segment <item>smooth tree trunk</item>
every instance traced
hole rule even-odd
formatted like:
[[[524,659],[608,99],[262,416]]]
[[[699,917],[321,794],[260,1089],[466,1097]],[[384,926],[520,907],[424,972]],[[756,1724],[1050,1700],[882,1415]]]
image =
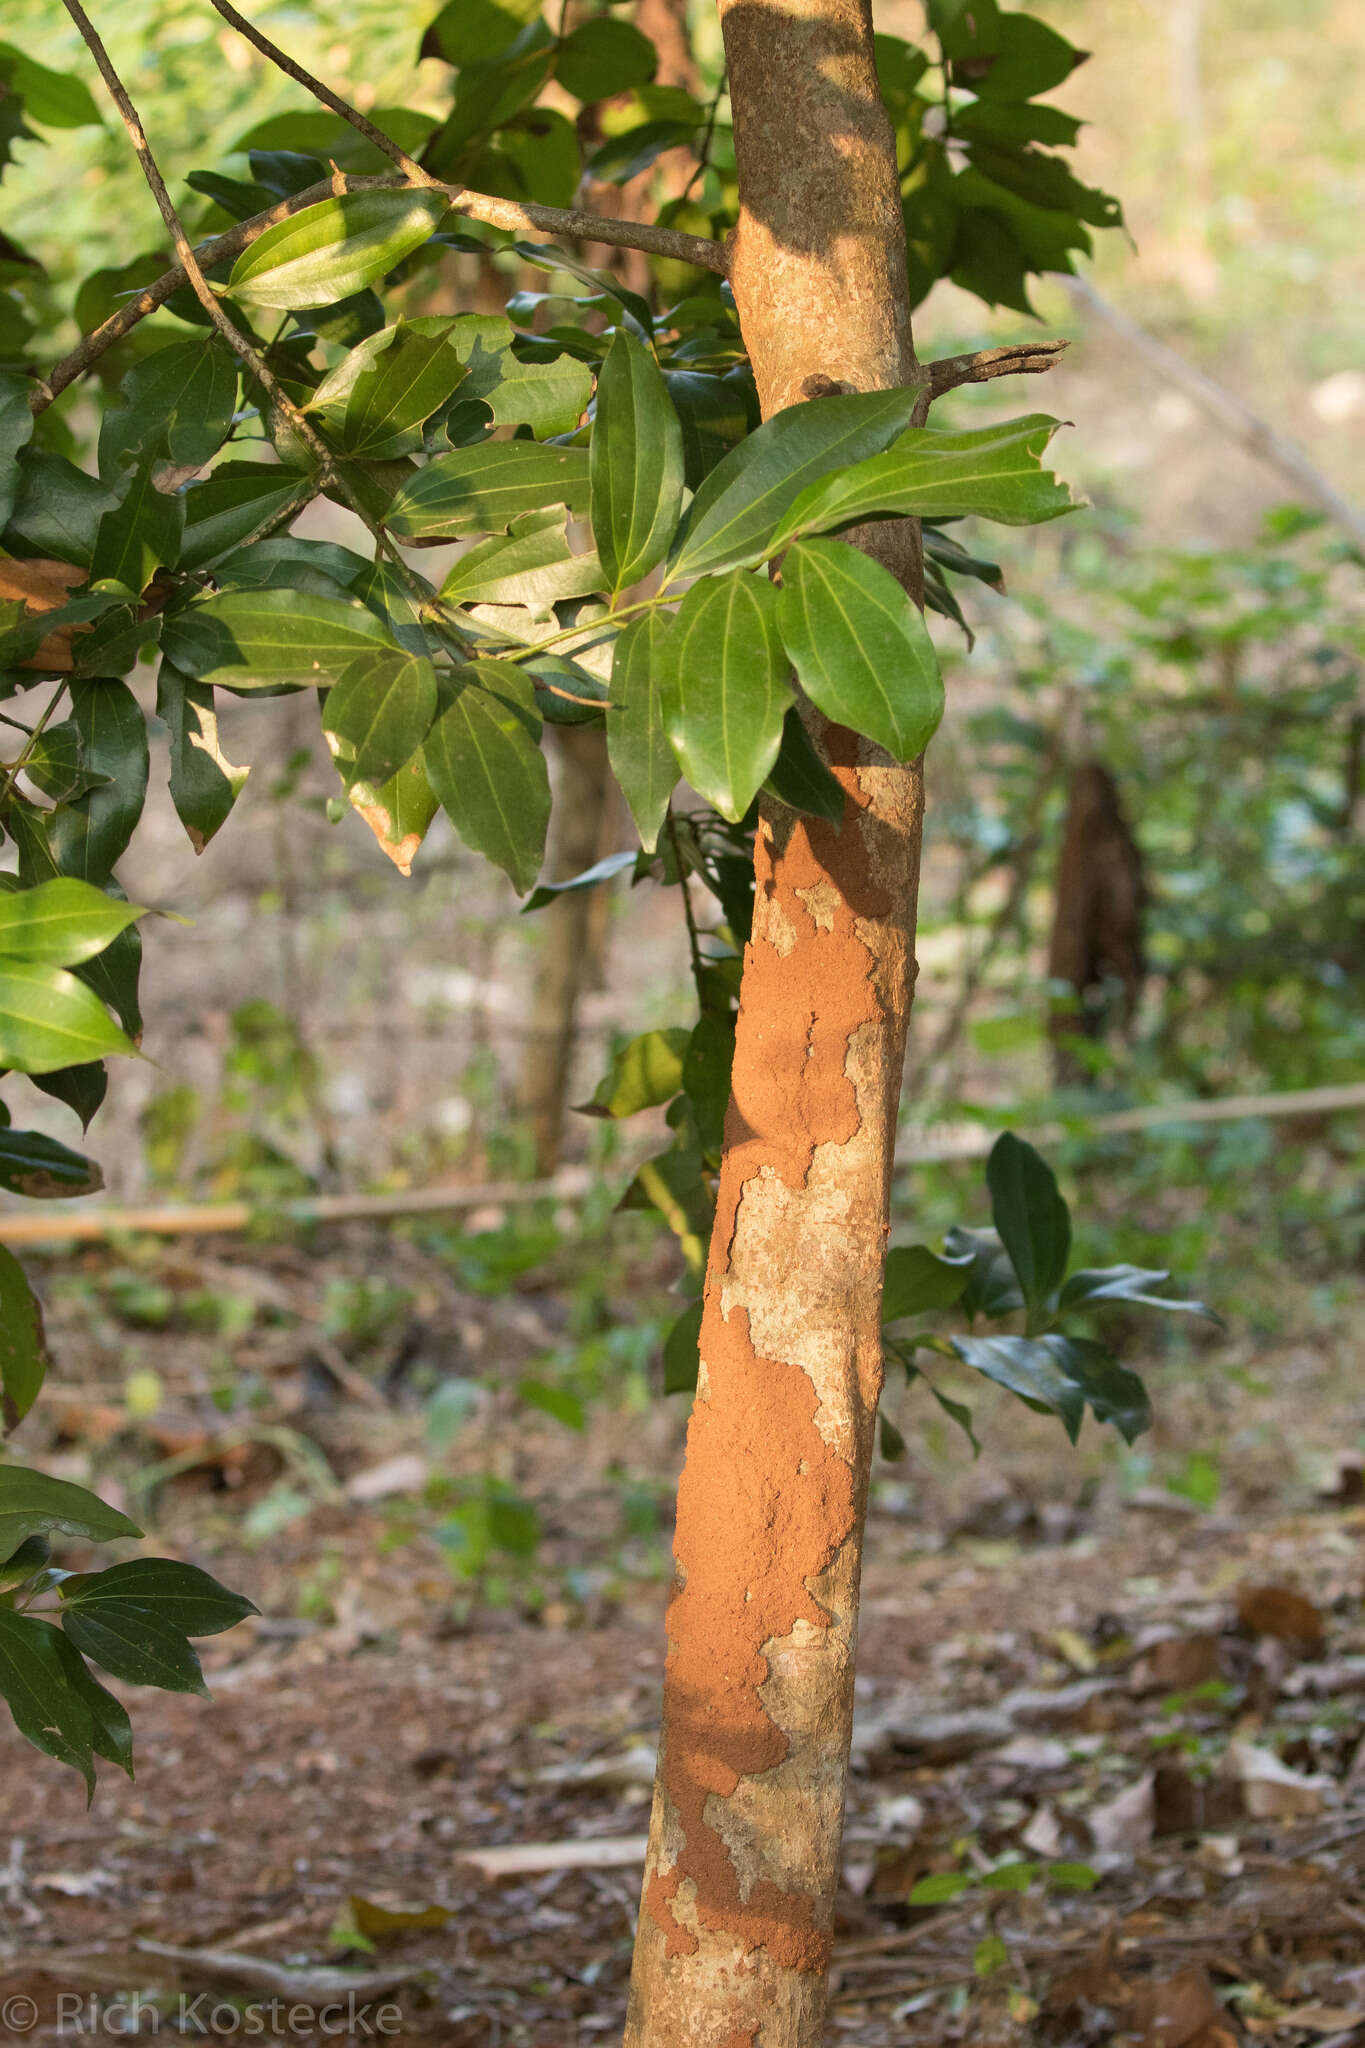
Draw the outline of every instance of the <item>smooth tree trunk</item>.
[[[626,2036],[628,2048],[805,2048],[821,2040],[850,1737],[862,1532],[881,1378],[880,1301],[898,1101],[911,987],[922,812],[922,777],[846,731],[812,726],[848,797],[841,830],[766,804],[757,834],[755,925],[745,959],[733,1079],[700,1345],[700,1373],[679,1497],[660,1753]],[[892,139],[878,91],[867,0],[721,0],[742,200],[731,277],[765,415],[838,389],[866,391],[921,381],[911,342],[900,200]],[[906,523],[858,536],[919,595],[919,535]]]

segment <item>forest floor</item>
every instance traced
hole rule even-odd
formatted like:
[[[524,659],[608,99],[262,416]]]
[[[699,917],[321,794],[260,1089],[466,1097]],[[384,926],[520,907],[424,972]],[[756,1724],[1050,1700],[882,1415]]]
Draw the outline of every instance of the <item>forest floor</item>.
[[[620,1400],[593,1399],[578,1431],[527,1405],[523,1382],[563,1337],[563,1303],[531,1282],[478,1292],[424,1239],[355,1229],[300,1244],[94,1250],[46,1269],[57,1372],[26,1434],[30,1460],[92,1484],[150,1524],[149,1549],[193,1559],[257,1601],[261,1617],[201,1646],[212,1702],[146,1691],[131,1697],[139,1761],[134,1785],[110,1770],[88,1810],[80,1782],[0,1730],[0,2029],[8,2041],[151,2034],[408,2040],[468,2048],[564,2048],[618,2037],[624,2011],[662,1664],[668,1500],[682,1446],[679,1403],[641,1400],[642,1373],[622,1365]],[[830,2041],[866,2044],[1171,2048],[1365,2043],[1365,1635],[1360,1350],[1365,1290],[1346,1288],[1327,1308],[1301,1288],[1275,1336],[1223,1338],[1151,1373],[1160,1422],[1143,1460],[1084,1438],[1078,1455],[1018,1404],[981,1405],[982,1458],[928,1433],[875,1484],[864,1583],[856,1743],[837,1922]],[[540,1549],[463,1580],[450,1567],[461,1502],[534,1500]],[[470,1394],[464,1427],[434,1434],[422,1373]],[[359,1282],[401,1307],[366,1329],[354,1308]],[[250,1403],[225,1415],[211,1397],[229,1367]]]

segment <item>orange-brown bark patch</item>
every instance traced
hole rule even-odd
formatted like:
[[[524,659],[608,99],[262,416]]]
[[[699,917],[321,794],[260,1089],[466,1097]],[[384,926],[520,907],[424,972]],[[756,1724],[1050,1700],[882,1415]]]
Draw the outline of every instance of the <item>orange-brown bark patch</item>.
[[[783,1969],[822,1972],[828,1965],[829,1933],[814,1921],[815,1898],[760,1877],[745,1893],[724,1835],[707,1819],[707,1800],[732,1796],[743,1779],[775,1768],[788,1756],[789,1738],[769,1715],[758,1692],[770,1672],[764,1646],[789,1635],[798,1620],[824,1629],[830,1618],[809,1589],[856,1526],[855,1472],[816,1426],[820,1395],[802,1365],[756,1355],[746,1308],[722,1309],[726,1265],[745,1184],[765,1168],[800,1188],[821,1143],[847,1144],[861,1128],[861,1111],[847,1065],[850,1039],[879,1014],[870,953],[856,927],[860,917],[885,916],[889,905],[871,877],[857,813],[862,804],[848,735],[828,734],[850,800],[843,832],[803,818],[758,834],[755,936],[748,950],[718,1218],[700,1345],[706,1380],[691,1421],[678,1505],[677,1588],[669,1608],[668,1718],[661,1774],[684,1844],[670,1870],[651,1874],[644,1901],[673,1955],[695,1952],[698,1939],[674,1912],[681,1885],[691,1881],[696,1923],[729,1934],[744,1953],[762,1946]]]

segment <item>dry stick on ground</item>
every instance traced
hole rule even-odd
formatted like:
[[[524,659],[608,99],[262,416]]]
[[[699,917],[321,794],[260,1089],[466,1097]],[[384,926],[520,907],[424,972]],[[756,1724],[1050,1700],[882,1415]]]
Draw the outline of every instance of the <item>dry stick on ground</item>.
[[[1168,383],[1180,387],[1228,430],[1241,447],[1278,470],[1349,536],[1355,546],[1365,550],[1365,513],[1337,490],[1300,448],[1222,386],[1107,301],[1087,279],[1076,275],[1058,278],[1076,304],[1092,314],[1143,356]]]

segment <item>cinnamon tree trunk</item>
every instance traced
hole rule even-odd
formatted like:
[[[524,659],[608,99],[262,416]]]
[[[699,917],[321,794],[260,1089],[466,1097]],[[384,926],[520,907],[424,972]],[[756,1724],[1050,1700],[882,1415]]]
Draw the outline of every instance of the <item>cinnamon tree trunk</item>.
[[[745,960],[733,1079],[700,1345],[700,1373],[679,1497],[661,1745],[626,2039],[630,2048],[803,2048],[821,2039],[850,1735],[862,1530],[881,1376],[880,1305],[897,1109],[911,990],[922,811],[920,768],[898,766],[869,742],[817,721],[816,739],[847,794],[841,830],[766,802],[757,836],[754,932]],[[730,274],[765,415],[838,389],[868,392],[922,381],[911,341],[900,199],[892,138],[878,92],[868,0],[721,0],[742,200]],[[918,531],[907,524],[864,530],[857,540],[919,594]]]

